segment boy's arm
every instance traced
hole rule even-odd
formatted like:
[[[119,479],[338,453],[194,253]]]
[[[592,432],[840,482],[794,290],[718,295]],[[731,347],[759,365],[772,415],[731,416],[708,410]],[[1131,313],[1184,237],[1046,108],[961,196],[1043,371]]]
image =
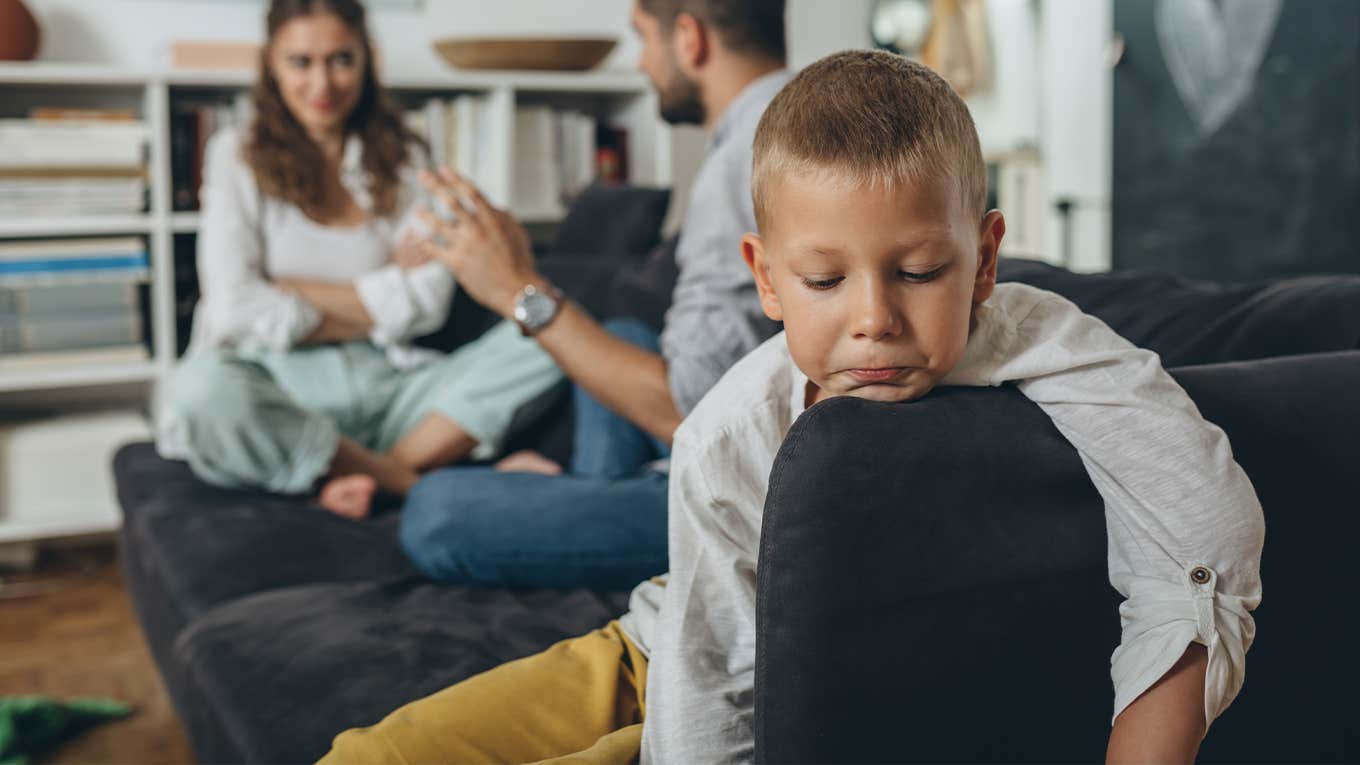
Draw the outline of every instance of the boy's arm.
[[[1106,763],[1192,763],[1207,729],[1201,714],[1207,666],[1207,652],[1202,645],[1192,644],[1178,662],[1166,675],[1126,708],[1115,720],[1107,751]]]
[[[677,435],[669,493],[670,573],[649,662],[643,738],[643,762],[661,763],[749,762],[754,756],[755,571],[764,478],[769,472],[748,475],[735,448],[714,452],[727,460],[722,475],[713,486],[681,435]]]
[[[1127,599],[1120,608],[1124,634],[1112,658],[1116,717],[1174,669],[1189,645],[1206,645],[1205,680],[1199,711],[1189,723],[1205,727],[1229,705],[1243,683],[1246,653],[1255,635],[1252,611],[1261,599],[1259,568],[1264,531],[1262,512],[1251,483],[1235,461],[1224,431],[1203,419],[1189,397],[1162,368],[1156,354],[1133,347],[1098,320],[1055,295],[1042,297],[1017,325],[1011,351],[1000,364],[1000,379],[1016,380],[1019,390],[1040,405],[1078,452],[1092,480],[1105,501],[1112,583]],[[1156,692],[1139,707],[1160,706],[1170,698]]]

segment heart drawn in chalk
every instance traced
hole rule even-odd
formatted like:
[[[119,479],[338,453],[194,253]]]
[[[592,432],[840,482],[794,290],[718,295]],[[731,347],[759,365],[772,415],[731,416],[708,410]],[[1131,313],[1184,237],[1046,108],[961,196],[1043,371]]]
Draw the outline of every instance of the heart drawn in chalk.
[[[1211,135],[1231,116],[1252,93],[1260,66],[1272,39],[1284,0],[1157,0],[1154,9],[1154,26],[1163,57],[1177,91],[1199,134],[1204,137]]]

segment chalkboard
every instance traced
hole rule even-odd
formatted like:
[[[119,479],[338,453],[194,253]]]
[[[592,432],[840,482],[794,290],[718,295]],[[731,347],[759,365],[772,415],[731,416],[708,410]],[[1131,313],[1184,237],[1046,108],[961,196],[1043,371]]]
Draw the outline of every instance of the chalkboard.
[[[1114,0],[1114,23],[1126,46],[1114,73],[1113,132],[1112,257],[1116,269],[1152,270],[1221,281],[1244,281],[1302,273],[1360,273],[1360,3],[1356,0]]]

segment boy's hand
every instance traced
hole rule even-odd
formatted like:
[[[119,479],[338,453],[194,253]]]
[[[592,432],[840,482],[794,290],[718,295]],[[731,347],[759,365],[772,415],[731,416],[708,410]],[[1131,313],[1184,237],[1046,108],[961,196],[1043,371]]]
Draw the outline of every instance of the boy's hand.
[[[424,208],[418,213],[432,233],[431,238],[422,243],[423,252],[439,260],[454,274],[461,288],[476,301],[507,318],[512,316],[517,295],[528,284],[542,285],[546,282],[536,272],[527,232],[510,214],[491,205],[473,185],[447,168],[441,168],[438,175],[427,172],[421,174],[422,184],[454,212],[457,219],[450,223]]]

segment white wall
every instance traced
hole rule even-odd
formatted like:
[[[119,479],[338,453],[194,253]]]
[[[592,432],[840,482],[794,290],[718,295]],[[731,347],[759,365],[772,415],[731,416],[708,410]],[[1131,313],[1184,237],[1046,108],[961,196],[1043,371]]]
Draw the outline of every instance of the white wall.
[[[1044,160],[1050,206],[1047,240],[1050,252],[1057,255],[1062,245],[1062,219],[1053,206],[1060,199],[1072,200],[1071,233],[1072,251],[1066,266],[1081,271],[1108,271],[1111,264],[1112,125],[1113,78],[1107,51],[1113,32],[1113,0],[1044,0],[1041,9],[1041,151]]]

